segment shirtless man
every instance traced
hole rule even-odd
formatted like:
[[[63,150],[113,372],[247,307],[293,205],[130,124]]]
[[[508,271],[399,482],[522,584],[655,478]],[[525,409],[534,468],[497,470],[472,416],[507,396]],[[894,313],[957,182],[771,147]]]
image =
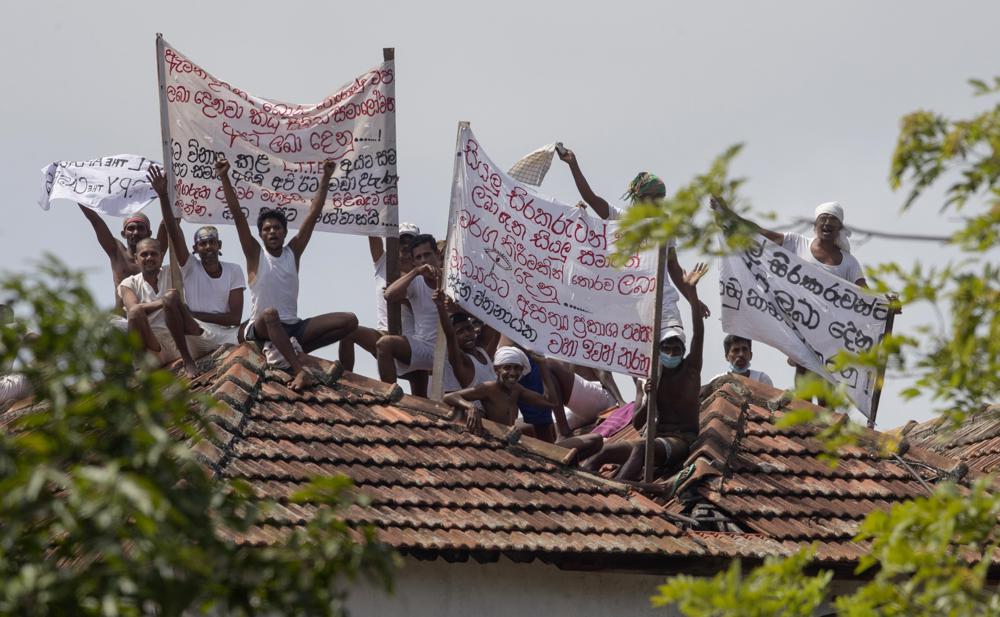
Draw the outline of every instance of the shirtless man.
[[[704,331],[703,315],[697,295],[696,285],[707,271],[707,265],[698,263],[691,272],[684,275],[684,283],[690,294],[688,300],[692,308],[692,337],[689,354],[685,358],[685,335],[678,323],[669,324],[661,331],[660,352],[661,371],[656,394],[657,415],[654,466],[671,468],[682,462],[687,457],[690,446],[699,433],[700,392]],[[644,438],[633,442],[608,444],[586,466],[596,472],[603,464],[612,463],[622,464],[614,478],[621,480],[637,480],[643,476],[646,442]],[[645,431],[648,405],[642,405],[633,418],[633,425],[637,430]],[[645,387],[649,391],[652,383],[648,380]]]
[[[384,295],[387,302],[408,302],[413,315],[413,328],[410,334],[381,336],[376,343],[378,368],[381,381],[395,384],[398,374],[407,374],[413,371],[429,371],[432,367],[439,317],[432,298],[433,291],[437,289],[440,278],[439,261],[435,239],[430,234],[421,234],[412,239],[411,248],[413,268],[387,287]],[[413,395],[427,397],[426,381],[421,388],[413,381]]]
[[[294,390],[300,390],[314,383],[314,378],[304,370],[303,359],[293,348],[291,338],[295,337],[305,353],[336,342],[354,330],[358,323],[355,315],[347,312],[329,313],[301,320],[297,312],[300,259],[311,237],[327,196],[330,179],[335,167],[334,160],[325,160],[319,187],[296,235],[285,245],[288,230],[285,215],[277,210],[261,210],[257,222],[261,243],[253,237],[229,176],[229,161],[219,160],[214,167],[221,180],[228,208],[235,224],[246,261],[251,303],[249,320],[241,335],[246,341],[270,341],[287,362],[294,377],[288,386]]]
[[[139,241],[151,237],[151,227],[148,217],[140,212],[124,217],[121,234],[125,242],[116,239],[102,218],[96,211],[81,204],[77,204],[92,226],[101,247],[107,255],[110,261],[115,289],[115,310],[121,312],[123,308],[122,298],[118,295],[118,287],[125,278],[140,273],[141,268],[137,260],[136,250]],[[167,232],[162,222],[156,236],[164,253],[167,249]]]
[[[444,395],[443,402],[465,412],[467,428],[474,433],[482,433],[482,418],[507,426],[514,426],[518,412],[518,402],[524,402],[542,407],[554,408],[559,404],[555,396],[555,385],[544,358],[536,355],[534,359],[540,366],[545,387],[544,394],[539,394],[517,383],[524,372],[530,368],[527,354],[515,347],[499,347],[494,358],[494,369],[498,379]],[[571,438],[556,442],[557,445],[568,449],[577,448],[577,460],[585,459],[600,448],[601,436],[595,435]]]
[[[483,348],[477,346],[478,338],[481,331],[477,320],[453,306],[450,300],[442,290],[435,290],[431,296],[437,308],[441,327],[447,342],[447,360],[444,367],[444,376],[443,391],[447,393],[474,386],[484,382],[496,380],[492,359]]]
[[[603,220],[618,220],[623,216],[624,210],[611,205],[603,198],[595,193],[584,176],[573,151],[566,148],[557,149],[558,157],[568,165],[583,201]],[[664,285],[664,295],[662,309],[663,324],[670,321],[682,323],[677,305],[679,298],[678,293],[689,298],[689,290],[685,288],[684,271],[678,261],[674,243],[672,239],[668,245],[666,268],[673,286]],[[646,172],[640,172],[629,185],[625,195],[633,203],[663,199],[666,195],[666,186],[656,175]],[[710,316],[710,311],[706,304],[699,303],[704,318]]]
[[[137,255],[142,272],[124,279],[118,289],[125,306],[129,331],[138,334],[146,350],[156,355],[163,365],[181,357],[186,377],[193,379],[198,373],[194,358],[210,352],[216,347],[202,337],[202,329],[181,300],[171,281],[169,266],[163,266],[163,256],[158,240],[146,238],[137,243]]]
[[[159,168],[151,165],[148,176],[150,183],[159,196],[163,218],[183,278],[184,294],[184,303],[203,331],[203,337],[217,347],[237,343],[237,329],[242,320],[245,280],[242,269],[237,264],[220,260],[222,244],[217,228],[209,226],[201,227],[195,232],[192,250],[198,255],[198,259],[192,259],[190,250],[186,247],[181,228],[170,207],[167,192],[167,179]]]

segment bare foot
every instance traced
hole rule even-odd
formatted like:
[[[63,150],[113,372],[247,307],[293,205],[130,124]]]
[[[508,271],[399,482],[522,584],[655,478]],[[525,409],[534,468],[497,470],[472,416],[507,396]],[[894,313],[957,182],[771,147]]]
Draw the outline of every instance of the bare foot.
[[[193,380],[198,376],[199,372],[196,364],[192,361],[190,362],[185,362],[184,364],[183,371],[185,375],[189,380]]]
[[[294,391],[300,391],[316,384],[316,381],[310,373],[304,368],[298,372],[294,378],[287,386]]]

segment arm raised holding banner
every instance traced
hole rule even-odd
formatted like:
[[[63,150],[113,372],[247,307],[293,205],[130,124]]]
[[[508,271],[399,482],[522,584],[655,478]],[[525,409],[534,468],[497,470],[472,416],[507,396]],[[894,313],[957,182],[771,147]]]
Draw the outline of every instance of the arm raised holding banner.
[[[323,208],[329,189],[329,182],[336,165],[332,159],[324,161],[322,174],[319,187],[311,203],[310,208],[297,233],[291,240],[288,246],[294,252],[297,264],[310,239]]]
[[[716,196],[710,197],[710,207],[715,211],[722,222],[723,228],[727,233],[734,223],[748,228],[755,233],[762,235],[769,240],[779,245],[783,244],[785,234],[764,228],[757,223],[743,217],[733,211],[723,198]]]
[[[557,148],[557,153],[560,159],[568,165],[579,193],[583,199],[600,218],[607,220],[611,214],[611,208],[607,201],[595,193],[590,186],[579,165],[574,152],[566,148]]]

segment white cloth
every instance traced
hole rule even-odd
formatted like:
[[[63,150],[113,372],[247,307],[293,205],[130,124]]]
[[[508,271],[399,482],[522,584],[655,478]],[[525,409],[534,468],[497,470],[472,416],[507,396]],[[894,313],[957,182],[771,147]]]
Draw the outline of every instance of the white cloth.
[[[411,361],[407,364],[397,360],[395,363],[398,375],[404,375],[410,372],[423,370],[428,371],[433,368],[433,363],[435,347],[435,342],[428,341],[409,335],[404,335],[410,345],[411,353]]]
[[[521,365],[525,375],[531,370],[529,359],[526,354],[521,350],[515,347],[509,346],[499,347],[496,352],[494,358],[493,367],[511,364],[517,364]]]
[[[160,165],[138,155],[120,154],[84,161],[65,161],[55,162],[43,169],[44,183],[38,203],[42,209],[49,210],[51,200],[64,199],[78,203],[107,215],[121,217],[136,213],[158,197],[145,176],[151,164]]]
[[[428,342],[433,346],[437,338],[438,320],[437,308],[433,301],[432,297],[434,290],[428,286],[423,276],[418,275],[411,280],[407,288],[407,296],[413,315],[413,325],[412,338]]]
[[[472,380],[469,384],[463,386],[459,383],[452,366],[446,358],[445,363],[445,369],[443,387],[446,393],[458,390],[464,388],[473,387],[482,383],[496,380],[496,375],[493,368],[493,364],[486,351],[480,347],[476,347],[476,353],[466,354],[473,363],[474,373]],[[477,356],[485,357],[485,362],[480,362]]]
[[[26,376],[19,373],[12,373],[14,374],[0,375],[0,407],[8,403],[19,400],[28,396],[31,394],[31,387]]]
[[[184,285],[184,294],[185,303],[191,311],[207,313],[221,314],[229,312],[229,297],[232,290],[247,288],[242,268],[235,263],[227,262],[220,262],[222,269],[220,276],[216,278],[210,276],[197,258],[192,255],[181,269]]]
[[[567,418],[570,428],[574,429],[594,422],[602,411],[617,406],[617,402],[612,394],[607,391],[599,381],[589,381],[578,375],[574,375],[574,381],[573,388],[567,403]]]
[[[297,313],[297,302],[299,286],[299,277],[293,250],[286,245],[279,256],[275,257],[262,248],[255,278],[250,287],[250,296],[251,302],[249,320],[254,321],[265,309],[272,308],[277,310],[280,320],[284,323],[296,323],[299,319]]]
[[[526,155],[513,164],[508,173],[513,178],[521,182],[535,186],[540,185],[550,168],[555,150],[555,144],[548,144]]]
[[[196,319],[195,320],[201,327],[203,331],[202,336],[206,341],[217,347],[225,345],[233,345],[237,344],[238,326],[224,326]]]
[[[387,303],[384,296],[384,292],[387,285],[387,280],[386,269],[387,269],[385,252],[374,263],[375,270],[374,277],[376,293],[376,300],[377,330],[384,332],[388,331],[388,318]]]
[[[810,246],[813,240],[795,232],[785,232],[782,247],[794,253],[806,261],[816,265],[849,282],[853,283],[865,277],[862,268],[858,260],[850,252],[843,252],[841,263],[835,266],[821,263],[813,257]]]
[[[291,366],[288,361],[271,341],[267,341],[264,345],[262,351],[269,366],[273,366],[281,369],[286,370]],[[302,353],[303,349],[296,337],[290,337],[290,342],[293,349],[296,353]]]
[[[851,245],[849,239],[851,234],[850,230],[844,227],[844,212],[842,207],[839,202],[825,202],[816,207],[814,214],[814,220],[823,214],[828,214],[833,216],[839,220],[842,226],[836,241],[837,246],[843,251],[849,253],[851,252]]]
[[[773,383],[770,377],[766,373],[752,369],[751,369],[746,373],[739,373],[732,371],[719,374],[713,377],[710,381],[714,381],[714,380],[724,376],[733,374],[742,376],[766,385],[773,387]]]
[[[154,289],[145,279],[141,272],[126,278],[120,283],[118,289],[119,295],[123,297],[123,289],[130,289],[142,305],[160,299],[165,292],[172,287],[172,280],[169,266],[163,264],[158,275],[157,284],[158,289]],[[147,320],[151,327],[165,326],[164,310],[160,309],[147,315]]]

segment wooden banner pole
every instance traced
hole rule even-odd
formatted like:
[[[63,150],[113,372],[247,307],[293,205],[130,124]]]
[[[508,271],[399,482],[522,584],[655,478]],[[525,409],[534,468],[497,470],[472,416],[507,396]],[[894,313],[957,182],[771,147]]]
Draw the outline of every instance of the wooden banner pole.
[[[395,236],[386,236],[385,241],[386,275],[386,286],[390,285],[400,277],[399,261],[399,240],[398,236],[399,208],[397,204],[395,221],[397,232]],[[401,335],[401,304],[397,302],[389,302],[387,306],[388,314],[387,324],[389,335]],[[387,122],[386,141],[392,148],[396,148],[396,131],[395,116],[393,113]],[[394,48],[383,48],[383,58],[385,62],[394,61]]]
[[[457,130],[453,174],[453,181],[444,251],[445,268],[440,271],[439,289],[445,289],[445,273],[448,263],[447,254],[452,241],[451,237],[455,230],[455,207],[459,197],[457,180],[461,171],[462,156],[461,139],[462,131],[470,127],[470,123],[466,121],[459,121]],[[438,326],[429,393],[430,400],[440,401],[443,397],[443,383],[447,344],[444,332],[439,322]]]
[[[663,280],[665,274],[666,256],[667,249],[666,244],[660,244],[657,251],[657,257],[656,272],[657,272],[651,349],[650,392],[645,398],[645,402],[647,410],[645,444],[644,482],[649,483],[653,482],[657,413],[657,396],[661,365],[659,358],[659,346],[662,326]]]
[[[164,172],[167,183],[167,193],[169,201],[169,211],[174,212],[175,196],[175,179],[172,161],[170,127],[167,106],[165,52],[165,42],[161,33],[156,33],[157,70],[158,76],[160,117],[163,164]],[[177,259],[176,248],[167,235],[170,257],[170,272],[173,285],[183,302],[184,300],[184,290],[183,279]]]
[[[888,358],[886,357],[879,367],[876,383],[876,387],[873,396],[871,409],[867,424],[868,428],[874,428],[881,395],[883,389],[884,379]],[[886,328],[879,342],[880,347],[886,336],[892,335],[896,311],[891,309],[886,322]]]

